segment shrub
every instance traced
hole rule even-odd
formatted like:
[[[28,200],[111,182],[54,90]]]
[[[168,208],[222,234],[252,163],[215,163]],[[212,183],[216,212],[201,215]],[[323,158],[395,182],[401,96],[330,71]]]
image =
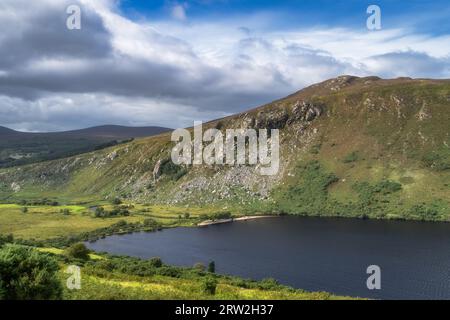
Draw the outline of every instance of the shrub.
[[[118,205],[122,204],[122,200],[119,198],[117,197],[113,199],[112,204],[117,205]]]
[[[12,234],[6,235],[4,236],[0,234],[0,247],[1,247],[5,244],[9,243],[13,243],[14,242],[14,238]]]
[[[161,258],[157,257],[154,257],[149,260],[151,266],[157,268],[161,268],[163,265]]]
[[[67,209],[61,209],[60,212],[64,215],[70,215],[71,211],[70,210],[66,208]]]
[[[385,195],[389,194],[394,193],[401,190],[402,189],[402,185],[399,183],[392,181],[388,180],[384,180],[375,185],[374,190],[376,192],[381,193]]]
[[[55,260],[47,255],[26,247],[15,245],[8,245],[0,250],[0,299],[9,300],[25,300],[62,299],[62,287],[57,275],[59,269],[58,264]]]
[[[215,295],[218,282],[217,281],[217,280],[211,277],[207,277],[203,280],[202,284],[202,288],[204,293],[211,295]]]
[[[359,156],[357,152],[353,152],[349,154],[343,159],[344,164],[345,163],[349,163],[356,162],[359,158]]]
[[[276,279],[270,278],[265,278],[267,279],[263,279],[260,283],[259,281],[258,287],[264,290],[271,290],[276,289],[280,286]]]
[[[428,154],[423,157],[423,161],[427,167],[429,167],[437,171],[441,171],[450,170],[450,149],[448,148],[442,148],[440,149],[432,152]]]
[[[28,212],[28,208],[27,207],[23,207],[22,209],[21,207],[21,212],[23,213],[27,213]]]
[[[229,212],[216,212],[218,213],[214,213],[211,217],[213,220],[230,219],[232,216],[233,215]]]
[[[76,243],[67,248],[64,254],[68,257],[73,259],[88,260],[89,260],[89,249],[82,243]]]

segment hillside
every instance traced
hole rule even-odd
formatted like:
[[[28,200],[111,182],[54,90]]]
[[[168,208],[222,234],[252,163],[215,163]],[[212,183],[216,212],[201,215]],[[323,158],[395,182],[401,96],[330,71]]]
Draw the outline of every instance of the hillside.
[[[0,127],[0,167],[8,167],[67,157],[78,154],[92,151],[115,145],[131,138],[144,137],[150,136],[164,132],[170,129],[158,127],[129,127],[108,125],[110,126],[101,126],[78,130],[62,132],[46,133],[31,133],[15,131],[4,127]]]
[[[374,77],[362,78],[343,76],[304,89],[288,97],[250,111],[208,123],[204,128],[280,128],[281,167],[277,176],[259,176],[253,167],[203,166],[189,167],[175,166],[170,161],[171,142],[169,133],[141,139],[102,150],[63,159],[20,167],[0,170],[0,197],[7,203],[27,199],[51,198],[68,203],[83,201],[101,201],[118,197],[135,202],[181,206],[191,205],[206,206],[244,213],[287,213],[291,214],[450,221],[450,80],[401,79],[385,80]]]

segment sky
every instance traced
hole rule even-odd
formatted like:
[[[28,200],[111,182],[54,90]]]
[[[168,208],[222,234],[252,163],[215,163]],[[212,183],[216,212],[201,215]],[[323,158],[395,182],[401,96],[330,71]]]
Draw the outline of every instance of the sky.
[[[0,0],[0,125],[23,131],[60,131],[107,124],[138,126],[158,125],[174,128],[192,126],[194,121],[205,121],[240,112],[288,95],[309,85],[345,74],[360,76],[376,75],[385,78],[407,77],[450,78],[450,3],[446,0],[428,1],[376,0],[310,0],[184,0]],[[368,5],[377,5],[381,11],[381,30],[369,30],[366,22],[372,13],[367,13]],[[80,8],[80,29],[68,29],[66,20],[73,16],[66,9],[73,4]]]

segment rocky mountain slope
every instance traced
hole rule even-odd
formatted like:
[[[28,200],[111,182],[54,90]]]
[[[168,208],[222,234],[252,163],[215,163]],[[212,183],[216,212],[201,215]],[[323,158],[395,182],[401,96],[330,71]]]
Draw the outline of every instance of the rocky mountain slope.
[[[361,78],[342,76],[304,89],[286,98],[247,112],[205,124],[203,129],[214,128],[222,130],[233,128],[280,128],[281,164],[279,174],[274,176],[260,176],[253,166],[176,166],[170,160],[170,153],[174,144],[170,140],[170,133],[136,140],[119,146],[64,159],[20,167],[0,170],[0,196],[5,201],[45,197],[70,202],[86,200],[98,201],[115,197],[148,203],[161,203],[179,206],[209,206],[223,210],[235,210],[246,213],[288,213],[293,214],[429,220],[450,220],[450,80],[401,79],[385,80],[374,77]]]

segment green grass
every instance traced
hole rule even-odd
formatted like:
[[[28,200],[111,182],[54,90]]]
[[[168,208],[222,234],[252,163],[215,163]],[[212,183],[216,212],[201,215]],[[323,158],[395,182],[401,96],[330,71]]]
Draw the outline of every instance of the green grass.
[[[231,276],[226,276],[199,271],[194,268],[188,268],[172,267],[164,265],[160,267],[152,267],[149,261],[125,257],[113,257],[106,255],[91,254],[91,261],[81,263],[81,290],[68,290],[64,284],[68,276],[65,272],[67,265],[73,263],[63,255],[63,250],[52,248],[38,248],[39,251],[53,255],[61,261],[61,270],[59,277],[64,287],[64,299],[89,300],[113,300],[122,299],[145,300],[345,300],[353,298],[330,294],[325,292],[308,292],[278,284],[275,280],[269,279],[261,281],[253,281]],[[217,282],[217,289],[215,294],[210,294],[204,291],[203,282],[213,277]]]

